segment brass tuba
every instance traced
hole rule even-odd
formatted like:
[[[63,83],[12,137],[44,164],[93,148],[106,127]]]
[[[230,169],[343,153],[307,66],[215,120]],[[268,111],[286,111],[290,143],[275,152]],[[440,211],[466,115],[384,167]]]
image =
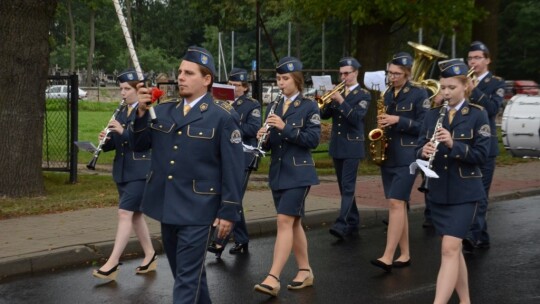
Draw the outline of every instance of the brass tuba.
[[[325,94],[320,97],[315,98],[318,104],[318,107],[321,109],[332,101],[331,96],[335,93],[344,91],[345,85],[345,81],[344,81],[337,85],[331,90],[325,93]]]
[[[446,54],[440,52],[430,47],[409,41],[408,44],[414,48],[415,52],[413,64],[411,72],[411,79],[413,84],[421,86],[431,91],[432,93],[430,99],[437,95],[440,90],[440,85],[438,81],[431,79],[425,80],[426,75],[432,64],[435,60],[449,58]]]

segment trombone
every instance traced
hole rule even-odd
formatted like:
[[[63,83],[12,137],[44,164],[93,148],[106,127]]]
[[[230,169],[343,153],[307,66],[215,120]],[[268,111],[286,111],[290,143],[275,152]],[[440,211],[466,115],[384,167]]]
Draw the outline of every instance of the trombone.
[[[317,102],[319,109],[321,109],[332,101],[331,96],[335,93],[339,92],[340,94],[344,91],[345,87],[345,81],[344,81],[337,85],[331,90],[327,92],[323,95],[320,97],[314,98]]]

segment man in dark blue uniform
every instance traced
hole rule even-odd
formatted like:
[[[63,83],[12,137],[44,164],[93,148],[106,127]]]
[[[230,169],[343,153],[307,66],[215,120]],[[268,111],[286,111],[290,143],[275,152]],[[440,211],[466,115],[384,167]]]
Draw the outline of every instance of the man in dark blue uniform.
[[[261,125],[261,106],[258,101],[248,96],[249,89],[248,76],[246,69],[233,68],[229,76],[229,85],[235,86],[235,99],[232,105],[240,117],[240,128],[242,132],[242,140],[244,144],[256,147],[257,143],[256,135]],[[240,221],[234,224],[233,233],[235,244],[228,252],[232,254],[242,253],[248,250],[249,237],[246,225],[244,213],[242,211]],[[244,152],[245,166],[244,187],[248,185],[247,184],[251,170],[256,170],[256,157],[254,153]],[[215,253],[219,259],[229,239],[229,236],[224,239],[215,241],[208,247],[208,251]]]
[[[364,139],[364,117],[367,112],[371,98],[368,91],[361,88],[357,80],[360,63],[353,57],[344,57],[339,62],[340,79],[344,82],[344,90],[343,94],[336,92],[332,97],[332,101],[321,108],[321,119],[332,118],[332,127],[329,153],[333,160],[341,196],[340,214],[328,232],[340,239],[358,230],[360,219],[355,199],[355,191],[358,169],[361,159],[365,158]]]
[[[486,195],[486,199],[479,202],[476,215],[468,235],[463,241],[463,248],[465,252],[472,253],[475,248],[489,248],[490,244],[490,240],[487,228],[487,212],[489,192],[495,168],[495,161],[496,157],[499,153],[498,144],[496,123],[495,121],[503,102],[505,84],[503,79],[494,75],[489,71],[488,67],[491,61],[489,49],[481,41],[476,41],[471,44],[468,54],[468,64],[470,69],[474,69],[473,89],[470,97],[470,101],[481,106],[486,110],[488,115],[491,133],[490,149],[487,161],[481,167],[483,185]]]
[[[149,90],[139,85],[138,97],[140,104],[137,118],[132,125],[131,141],[135,149],[151,149],[156,157],[152,158],[151,167],[146,183],[142,209],[145,214],[161,222],[163,244],[175,280],[173,296],[174,303],[211,303],[207,285],[204,265],[206,250],[211,236],[212,226],[216,227],[218,237],[223,238],[230,233],[233,223],[240,219],[242,178],[244,173],[244,162],[242,146],[242,137],[237,116],[229,103],[213,100],[210,90],[215,73],[213,56],[206,50],[199,47],[190,47],[180,64],[178,72],[179,101],[160,104],[154,108],[158,121],[150,123],[146,105],[151,99]]]

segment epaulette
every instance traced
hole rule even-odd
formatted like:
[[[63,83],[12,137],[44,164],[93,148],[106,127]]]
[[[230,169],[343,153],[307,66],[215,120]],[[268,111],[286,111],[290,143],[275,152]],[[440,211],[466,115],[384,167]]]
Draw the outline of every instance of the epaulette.
[[[157,103],[157,106],[167,103],[165,104],[177,103],[175,104],[179,104],[184,101],[182,100],[184,99],[175,98],[171,98],[173,99],[169,99],[162,101],[160,101],[158,105]],[[177,106],[178,108],[178,105]]]
[[[229,102],[224,100],[214,100],[214,103],[221,108],[229,113],[230,113],[233,108]]]
[[[370,93],[367,89],[363,88],[361,88],[362,91],[367,94],[371,94]]]
[[[470,106],[475,107],[481,110],[485,109],[484,108],[484,107],[475,103],[469,103]]]
[[[248,96],[247,99],[254,103],[260,104],[259,103],[256,99],[255,99],[250,96]]]

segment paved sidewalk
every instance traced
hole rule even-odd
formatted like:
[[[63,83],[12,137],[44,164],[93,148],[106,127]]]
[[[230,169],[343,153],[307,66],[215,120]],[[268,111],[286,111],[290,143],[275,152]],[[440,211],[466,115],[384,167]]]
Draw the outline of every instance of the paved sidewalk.
[[[38,272],[70,266],[86,264],[109,256],[114,240],[117,222],[115,206],[108,208],[92,209],[4,220],[0,220],[0,280],[4,277]],[[540,194],[540,160],[516,165],[496,168],[490,196],[490,203],[506,199]],[[312,187],[306,203],[306,215],[304,222],[307,227],[319,227],[332,224],[337,214],[340,203],[339,190],[334,177],[323,177],[320,185]],[[356,199],[360,212],[362,226],[379,224],[381,219],[388,216],[380,176],[359,176],[357,185]],[[244,208],[250,234],[253,237],[275,232],[275,212],[270,190],[247,190],[244,200]],[[151,219],[147,219],[156,251],[162,252],[159,223]],[[411,212],[423,212],[423,194],[413,189],[411,201]],[[125,251],[126,258],[140,254],[141,250],[136,238],[132,238]],[[259,185],[263,182],[264,176],[252,175],[252,183]],[[418,177],[414,189],[421,183]]]

